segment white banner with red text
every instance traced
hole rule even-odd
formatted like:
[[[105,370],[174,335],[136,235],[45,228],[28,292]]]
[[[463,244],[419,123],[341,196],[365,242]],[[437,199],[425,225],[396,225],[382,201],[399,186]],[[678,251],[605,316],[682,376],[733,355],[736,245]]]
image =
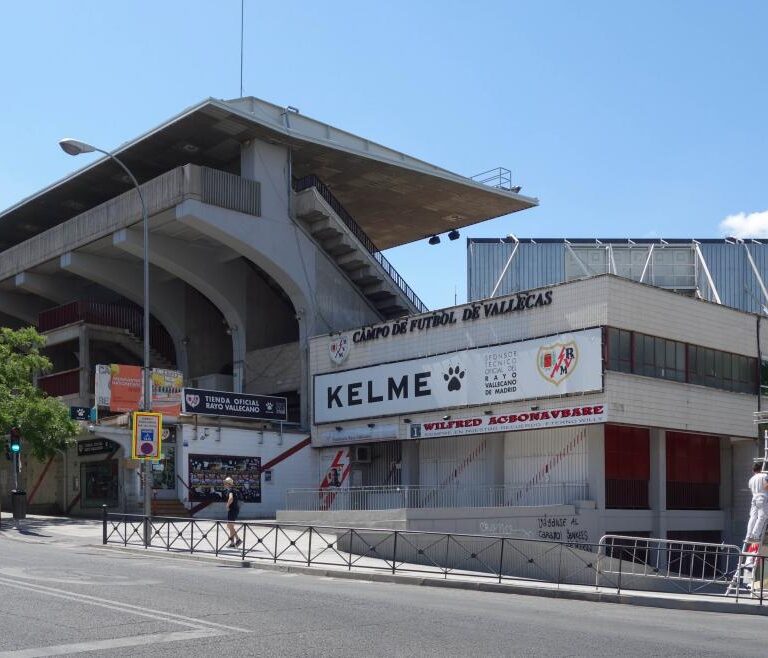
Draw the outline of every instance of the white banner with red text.
[[[562,408],[493,415],[483,415],[452,420],[436,419],[410,423],[409,439],[419,439],[501,432],[507,432],[600,423],[607,421],[604,405],[585,405],[581,404]]]

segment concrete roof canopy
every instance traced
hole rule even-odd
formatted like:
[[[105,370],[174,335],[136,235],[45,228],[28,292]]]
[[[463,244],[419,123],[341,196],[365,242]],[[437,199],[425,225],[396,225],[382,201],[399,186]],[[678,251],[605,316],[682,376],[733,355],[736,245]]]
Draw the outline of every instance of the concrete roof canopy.
[[[313,173],[323,181],[379,249],[385,249],[538,205],[538,200],[503,189],[491,187],[319,122],[286,108],[250,97],[229,101],[206,99],[139,137],[113,150],[143,183],[171,169],[189,163],[239,173],[241,143],[256,138],[291,147],[293,175],[296,179]],[[131,188],[124,174],[105,156],[0,213],[0,249],[5,249],[102,203]]]

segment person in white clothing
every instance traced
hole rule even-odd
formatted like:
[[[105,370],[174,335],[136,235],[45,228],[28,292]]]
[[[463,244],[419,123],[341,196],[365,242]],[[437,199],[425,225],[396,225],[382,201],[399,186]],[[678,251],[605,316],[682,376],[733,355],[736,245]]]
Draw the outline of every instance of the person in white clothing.
[[[752,493],[752,499],[749,519],[745,541],[747,543],[762,543],[768,520],[767,512],[768,492],[768,473],[762,472],[763,466],[762,462],[756,462],[753,467],[753,474],[749,481],[749,488]]]

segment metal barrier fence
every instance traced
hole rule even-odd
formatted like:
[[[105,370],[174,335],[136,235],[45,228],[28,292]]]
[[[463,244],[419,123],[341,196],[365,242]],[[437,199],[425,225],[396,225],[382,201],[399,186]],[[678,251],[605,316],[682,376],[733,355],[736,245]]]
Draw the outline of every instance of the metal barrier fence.
[[[692,594],[710,594],[728,595],[732,592],[738,597],[743,593],[758,593],[762,605],[762,586],[757,586],[753,592],[750,577],[754,568],[763,569],[764,558],[742,553],[741,549],[734,545],[615,535],[604,535],[600,541],[596,586],[600,586],[601,576],[609,575],[623,581],[623,587],[630,589],[639,589],[636,585],[640,580],[647,583],[642,589],[656,589],[648,583],[662,581],[664,585],[658,589]],[[762,572],[755,580],[762,584]]]
[[[488,487],[396,486],[360,487],[341,489],[290,489],[286,491],[284,510],[294,511],[310,511],[333,510],[337,511],[429,508],[534,506],[572,504],[578,500],[589,499],[588,483],[552,483],[542,485],[507,485]]]
[[[235,526],[240,543],[230,548],[226,521],[156,517],[109,513],[105,510],[103,518],[103,543],[164,549],[168,551],[228,556],[263,562],[401,574],[417,574],[445,579],[469,579],[503,583],[530,581],[555,585],[578,585],[611,590],[641,590],[726,596],[726,587],[739,569],[729,561],[734,557],[729,547],[717,554],[707,547],[711,558],[703,558],[698,552],[703,545],[676,546],[660,544],[646,548],[650,552],[641,554],[642,546],[623,543],[637,538],[612,536],[597,544],[587,543],[571,544],[544,540],[449,533],[252,522],[237,522]],[[672,564],[683,559],[686,565],[706,564],[715,566],[664,569],[655,565]],[[765,566],[763,556],[752,556],[761,577]],[[653,560],[654,551],[666,557],[662,562]],[[759,605],[763,603],[762,586],[759,590]],[[727,556],[724,564],[716,563]]]

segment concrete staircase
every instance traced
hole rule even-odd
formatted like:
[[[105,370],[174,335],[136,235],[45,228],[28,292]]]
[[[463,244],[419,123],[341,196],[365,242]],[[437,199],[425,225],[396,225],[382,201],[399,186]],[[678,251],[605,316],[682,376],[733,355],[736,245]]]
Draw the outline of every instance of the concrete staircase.
[[[187,518],[190,516],[189,511],[179,500],[171,499],[153,499],[152,504],[152,516]]]
[[[312,176],[299,180],[294,205],[296,218],[301,221],[315,240],[368,299],[384,319],[388,319],[428,311],[426,307],[378,250],[321,181]]]

